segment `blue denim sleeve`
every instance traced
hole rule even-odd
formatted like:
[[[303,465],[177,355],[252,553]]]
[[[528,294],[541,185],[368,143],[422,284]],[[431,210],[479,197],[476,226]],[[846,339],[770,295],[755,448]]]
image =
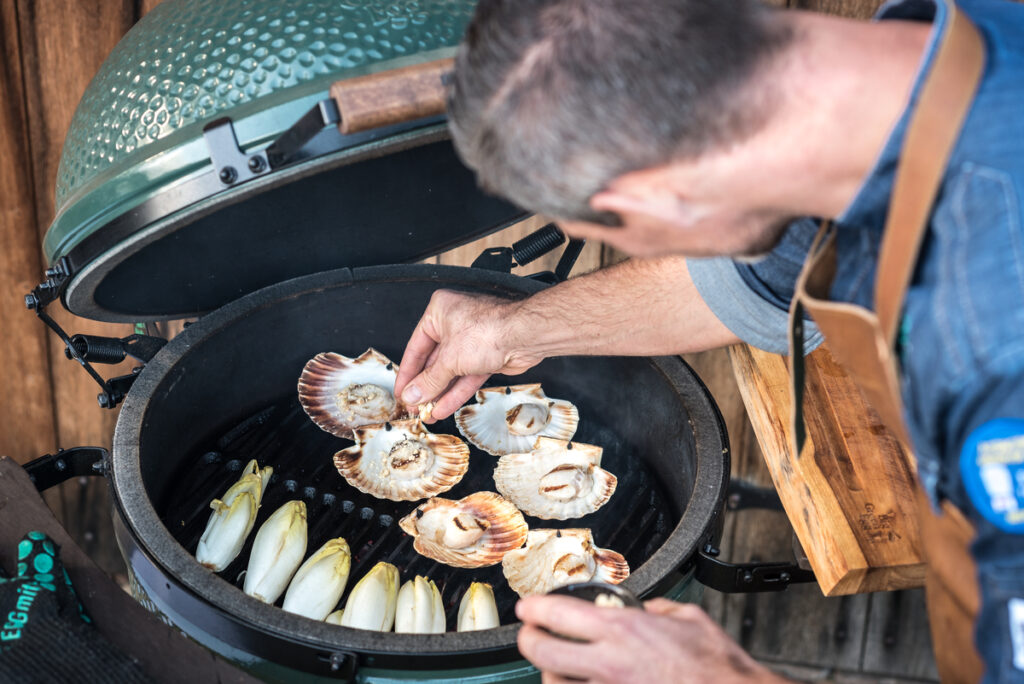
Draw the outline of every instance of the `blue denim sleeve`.
[[[985,665],[984,684],[1024,682],[1024,376],[1024,372],[997,379],[989,378],[974,385],[975,391],[964,392],[963,414],[956,417],[956,408],[951,412],[952,424],[959,435],[951,435],[949,453],[942,455],[944,475],[952,499],[976,527],[976,536],[970,550],[976,562],[981,601],[981,609],[975,625],[975,643]]]
[[[774,353],[788,354],[788,311],[803,262],[817,229],[813,221],[806,219],[792,223],[779,243],[765,258],[753,263],[738,262],[727,258],[689,259],[687,263],[691,277],[701,297],[722,323],[741,339],[757,348]],[[805,326],[804,354],[811,353],[822,341],[822,335],[814,323],[809,320]]]

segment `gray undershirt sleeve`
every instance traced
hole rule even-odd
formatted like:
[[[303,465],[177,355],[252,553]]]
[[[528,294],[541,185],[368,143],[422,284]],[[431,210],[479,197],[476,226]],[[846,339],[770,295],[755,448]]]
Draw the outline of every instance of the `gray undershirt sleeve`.
[[[751,345],[768,352],[783,354],[789,354],[788,329],[788,312],[763,298],[751,288],[738,272],[736,263],[728,258],[693,258],[686,260],[690,275],[701,297],[720,321],[742,340]],[[823,337],[816,325],[811,321],[806,321],[805,328],[804,355],[808,354],[821,344]]]

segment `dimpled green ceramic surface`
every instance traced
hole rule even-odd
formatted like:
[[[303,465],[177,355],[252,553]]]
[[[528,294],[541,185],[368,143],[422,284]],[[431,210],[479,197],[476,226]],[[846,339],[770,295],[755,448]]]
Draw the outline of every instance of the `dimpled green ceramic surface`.
[[[330,84],[338,79],[445,56],[460,38],[475,4],[474,0],[165,0],[130,30],[110,54],[84,94],[66,136],[57,180],[55,220],[43,244],[48,261],[53,262],[99,227],[189,175],[210,167],[202,137],[202,125],[226,115],[233,119],[242,149],[268,144],[326,94]]]

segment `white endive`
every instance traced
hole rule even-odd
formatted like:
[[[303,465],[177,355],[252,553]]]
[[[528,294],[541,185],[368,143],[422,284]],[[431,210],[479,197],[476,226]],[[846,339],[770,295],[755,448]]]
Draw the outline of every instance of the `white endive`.
[[[245,593],[267,603],[274,603],[284,590],[304,557],[307,543],[306,507],[304,502],[296,500],[287,502],[271,515],[257,532],[250,555],[244,582]]]
[[[394,565],[384,562],[378,562],[353,588],[347,600],[341,620],[341,625],[354,628],[386,632],[391,630],[395,619],[399,573]]]
[[[325,618],[325,622],[336,625],[342,625],[342,617],[344,613],[344,609],[340,609],[331,613]]]
[[[460,603],[457,624],[457,632],[474,631],[495,628],[500,625],[494,594],[490,584],[478,582],[473,582],[464,595]]]
[[[395,620],[395,632],[404,633],[444,633],[446,625],[445,616],[440,593],[434,582],[421,576],[416,576],[415,579],[407,581],[398,592]]]
[[[351,559],[349,546],[344,538],[338,537],[327,542],[300,566],[289,586],[284,598],[283,609],[316,620],[324,620],[335,607],[343,594],[349,575]]]
[[[254,524],[262,496],[273,470],[270,466],[260,470],[256,461],[252,459],[244,469],[238,481],[229,488],[221,498],[212,500],[210,505],[213,510],[196,550],[196,558],[204,566],[216,572],[224,570],[239,554]]]

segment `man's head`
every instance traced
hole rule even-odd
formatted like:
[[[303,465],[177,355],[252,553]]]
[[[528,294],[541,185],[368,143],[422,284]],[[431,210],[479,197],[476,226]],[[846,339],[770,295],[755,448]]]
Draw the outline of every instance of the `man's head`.
[[[727,148],[756,132],[770,114],[771,94],[753,77],[789,39],[789,30],[769,10],[752,0],[481,0],[458,55],[448,117],[454,140],[465,162],[476,170],[481,186],[529,209],[559,219],[568,232],[598,238],[634,253],[742,253],[764,248],[766,218],[725,208],[686,202],[671,185],[668,166]],[[687,232],[715,221],[719,231],[733,225],[740,236],[716,245],[694,244]],[[621,223],[625,228],[600,229]]]

